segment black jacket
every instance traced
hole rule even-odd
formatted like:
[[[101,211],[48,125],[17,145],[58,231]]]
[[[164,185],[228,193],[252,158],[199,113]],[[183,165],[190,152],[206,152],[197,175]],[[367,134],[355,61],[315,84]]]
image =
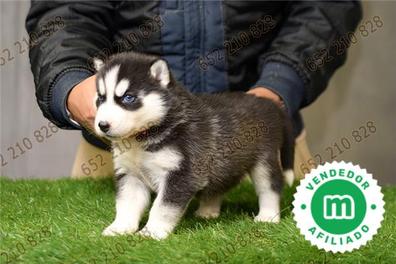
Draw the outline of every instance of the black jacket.
[[[65,104],[69,92],[78,83],[94,73],[92,66],[92,57],[105,57],[116,52],[132,50],[161,55],[167,60],[177,80],[181,82],[193,92],[219,92],[229,90],[246,90],[259,86],[270,88],[282,97],[289,113],[296,121],[296,131],[301,129],[298,111],[303,107],[310,104],[322,93],[334,71],[345,62],[347,52],[337,52],[335,44],[339,39],[355,29],[362,16],[361,5],[357,1],[327,2],[214,1],[181,0],[177,1],[124,1],[120,2],[108,1],[91,2],[62,1],[52,2],[32,1],[32,5],[26,20],[26,28],[32,39],[31,48],[29,54],[36,87],[37,100],[45,116],[62,128],[77,128],[68,117]]]

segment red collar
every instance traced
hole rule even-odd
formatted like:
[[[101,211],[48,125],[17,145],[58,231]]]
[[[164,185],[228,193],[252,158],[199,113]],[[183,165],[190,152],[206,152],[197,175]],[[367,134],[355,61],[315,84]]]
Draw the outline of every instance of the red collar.
[[[147,130],[144,130],[140,132],[138,132],[135,136],[135,137],[137,141],[141,141],[146,138],[148,137],[149,133],[149,129],[145,129]]]

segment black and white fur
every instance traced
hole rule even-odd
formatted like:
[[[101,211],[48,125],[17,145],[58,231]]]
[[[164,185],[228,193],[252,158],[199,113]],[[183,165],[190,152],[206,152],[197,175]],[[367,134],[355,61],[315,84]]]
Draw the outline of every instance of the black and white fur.
[[[122,140],[128,140],[131,147],[124,153],[120,153],[120,148],[113,148],[113,153],[117,186],[116,207],[116,216],[114,222],[103,231],[104,235],[130,234],[137,231],[142,215],[149,204],[151,192],[158,193],[151,208],[148,221],[145,226],[139,233],[157,239],[166,238],[174,229],[192,198],[196,196],[201,203],[195,215],[206,218],[214,218],[219,216],[222,198],[225,192],[240,182],[244,175],[249,174],[252,180],[259,198],[259,212],[254,221],[263,222],[278,222],[280,218],[280,193],[283,185],[282,166],[289,182],[293,181],[293,166],[294,144],[290,129],[290,124],[284,112],[271,101],[240,92],[211,95],[193,95],[176,82],[170,72],[166,62],[158,57],[134,53],[123,53],[111,57],[106,63],[96,60],[97,76],[97,89],[95,130],[98,135],[110,139],[112,143],[122,145]],[[252,138],[243,141],[245,146],[228,151],[227,144],[238,138],[247,137],[246,131],[251,131]],[[267,134],[255,136],[255,130],[260,122],[266,126]]]

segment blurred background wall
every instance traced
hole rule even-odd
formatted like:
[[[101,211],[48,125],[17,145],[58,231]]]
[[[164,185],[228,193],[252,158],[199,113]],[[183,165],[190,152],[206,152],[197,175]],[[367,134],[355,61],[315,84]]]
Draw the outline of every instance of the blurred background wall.
[[[396,184],[396,92],[396,36],[396,2],[363,1],[364,14],[362,24],[376,16],[380,17],[384,25],[364,38],[358,37],[357,43],[351,46],[347,62],[333,77],[326,92],[312,105],[303,111],[308,137],[308,143],[316,161],[344,160],[359,164],[373,174],[380,184]],[[70,173],[71,167],[80,137],[79,131],[57,131],[48,127],[48,121],[43,118],[35,100],[33,79],[30,69],[26,44],[19,49],[17,42],[23,43],[23,38],[28,38],[23,24],[31,2],[23,1],[0,1],[1,39],[1,56],[8,56],[7,48],[14,59],[0,66],[0,155],[1,168],[0,175],[12,178],[52,178],[67,177]],[[33,135],[38,130],[45,135],[44,139]],[[358,134],[362,137],[359,141]]]

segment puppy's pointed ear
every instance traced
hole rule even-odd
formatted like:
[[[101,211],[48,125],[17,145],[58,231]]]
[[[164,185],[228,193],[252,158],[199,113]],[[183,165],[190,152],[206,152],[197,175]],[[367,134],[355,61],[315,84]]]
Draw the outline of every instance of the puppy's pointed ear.
[[[164,60],[160,59],[153,63],[150,69],[151,76],[156,80],[159,81],[160,85],[163,87],[167,87],[170,81],[170,72],[167,64]]]
[[[93,64],[96,71],[98,71],[102,68],[104,64],[103,60],[102,60],[98,58],[94,58],[93,60]]]

